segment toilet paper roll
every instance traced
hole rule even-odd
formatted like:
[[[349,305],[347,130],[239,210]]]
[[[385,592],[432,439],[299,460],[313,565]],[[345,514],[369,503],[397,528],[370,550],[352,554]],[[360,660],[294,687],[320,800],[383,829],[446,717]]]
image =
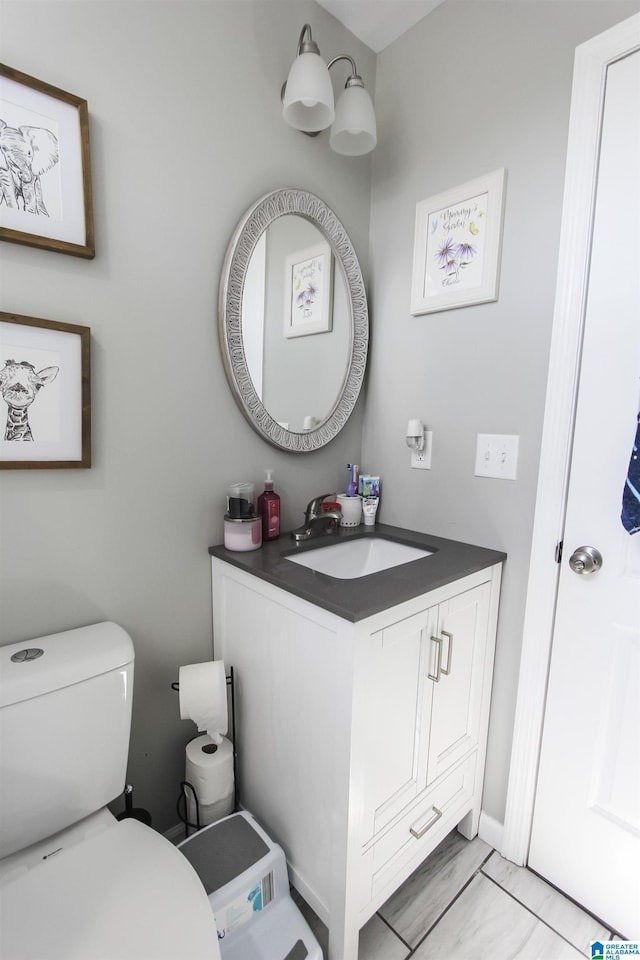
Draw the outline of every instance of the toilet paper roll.
[[[202,807],[207,807],[231,800],[231,810],[233,806],[234,780],[233,755],[233,744],[224,736],[216,747],[208,734],[192,740],[186,747],[185,780],[192,785],[195,790],[202,815]]]
[[[195,802],[189,792],[187,796],[187,811],[188,823],[193,826],[204,827],[230,815],[234,810],[234,794],[232,792],[226,797],[210,805],[200,805],[196,808]]]
[[[225,666],[223,661],[211,661],[203,663],[181,666],[179,672],[180,719],[192,719],[200,732],[205,731],[217,745],[222,742],[222,736],[228,731],[228,721]]]

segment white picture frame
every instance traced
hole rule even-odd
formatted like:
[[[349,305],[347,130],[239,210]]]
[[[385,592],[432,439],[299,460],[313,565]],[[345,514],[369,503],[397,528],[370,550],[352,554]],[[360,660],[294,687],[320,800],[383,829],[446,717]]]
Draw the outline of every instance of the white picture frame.
[[[325,333],[332,331],[333,301],[333,256],[330,245],[324,241],[289,255],[285,258],[285,294],[284,298],[285,310],[283,334],[286,339],[316,334]]]
[[[411,302],[411,315],[420,315],[498,300],[498,294],[506,180],[506,170],[501,168],[484,176],[421,201],[416,206]]]

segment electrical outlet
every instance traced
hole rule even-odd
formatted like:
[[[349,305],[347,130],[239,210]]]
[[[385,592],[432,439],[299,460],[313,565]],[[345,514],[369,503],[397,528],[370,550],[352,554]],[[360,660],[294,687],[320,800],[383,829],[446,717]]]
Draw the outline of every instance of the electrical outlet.
[[[492,435],[478,434],[477,441],[475,469],[474,474],[478,476],[515,480],[517,475],[517,467],[519,435]]]
[[[411,449],[411,467],[419,469],[431,469],[432,449],[433,434],[432,431],[425,431],[425,442],[422,450]]]

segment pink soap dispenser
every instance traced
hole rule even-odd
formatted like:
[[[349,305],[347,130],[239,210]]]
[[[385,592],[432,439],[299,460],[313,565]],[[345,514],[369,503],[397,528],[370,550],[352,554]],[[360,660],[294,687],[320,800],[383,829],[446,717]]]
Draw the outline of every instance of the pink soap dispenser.
[[[258,498],[258,512],[262,519],[262,537],[263,541],[267,541],[277,539],[280,534],[280,497],[274,490],[273,475],[273,471],[269,468],[265,473],[265,477],[264,490]]]

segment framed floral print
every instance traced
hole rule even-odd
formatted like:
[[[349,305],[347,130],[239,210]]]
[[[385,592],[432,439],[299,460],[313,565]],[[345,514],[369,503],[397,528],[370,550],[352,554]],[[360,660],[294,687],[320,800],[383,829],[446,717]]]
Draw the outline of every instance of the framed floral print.
[[[419,202],[416,209],[411,305],[411,314],[418,315],[498,300],[498,290],[506,174],[503,168],[487,175]]]
[[[296,252],[285,258],[285,297],[284,338],[292,338],[313,334],[330,332],[332,328],[333,300],[333,256],[329,243],[323,242]]]

